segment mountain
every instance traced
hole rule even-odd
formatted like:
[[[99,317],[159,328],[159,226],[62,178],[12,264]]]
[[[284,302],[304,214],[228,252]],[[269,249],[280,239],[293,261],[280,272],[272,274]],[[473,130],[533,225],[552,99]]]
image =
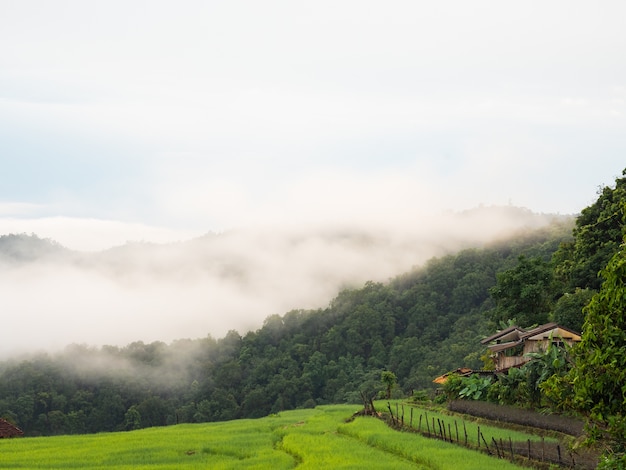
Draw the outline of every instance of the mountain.
[[[490,330],[486,313],[494,307],[489,292],[499,273],[514,267],[520,255],[549,260],[561,243],[571,240],[572,218],[553,218],[552,223],[537,229],[523,231],[510,238],[434,258],[422,265],[384,282],[368,281],[358,287],[345,287],[324,308],[300,309],[267,316],[261,326],[242,335],[233,329],[219,339],[208,336],[164,342],[133,341],[124,346],[88,346],[76,344],[56,353],[0,362],[0,415],[19,425],[28,435],[104,431],[166,424],[257,417],[285,409],[313,406],[320,403],[359,402],[361,392],[371,393],[380,387],[381,371],[390,370],[398,377],[398,394],[432,387],[433,377],[460,366],[481,367],[481,339]],[[244,283],[249,271],[235,271],[234,267],[251,265],[234,257],[217,258],[198,251],[197,247],[217,243],[221,236],[210,236],[183,244],[167,246],[145,244],[122,246],[106,252],[64,258],[66,263],[76,263],[83,268],[114,272],[124,265],[120,274],[129,283],[134,279],[123,260],[130,259],[136,268],[150,262],[160,276],[188,277],[191,264],[222,272]],[[191,263],[172,273],[167,270],[188,246],[195,246],[197,265]],[[351,235],[350,242],[368,246],[377,241]],[[292,239],[293,247],[303,243],[303,239]]]

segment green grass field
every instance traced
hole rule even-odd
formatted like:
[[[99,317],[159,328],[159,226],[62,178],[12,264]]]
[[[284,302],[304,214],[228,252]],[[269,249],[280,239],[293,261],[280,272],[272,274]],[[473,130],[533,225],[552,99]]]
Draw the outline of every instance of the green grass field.
[[[427,438],[411,433],[402,433],[392,430],[381,421],[370,417],[359,417],[349,422],[345,421],[361,407],[354,405],[320,406],[315,409],[290,411],[260,419],[201,424],[187,424],[128,432],[73,436],[43,437],[0,440],[0,469],[179,469],[194,468],[227,469],[355,469],[425,469],[494,470],[520,468],[507,462],[448,443]]]
[[[460,442],[464,442],[466,431],[468,436],[468,443],[475,446],[478,444],[478,427],[487,443],[491,444],[492,439],[508,442],[509,438],[514,442],[525,442],[529,439],[534,442],[541,441],[542,437],[538,434],[531,434],[513,429],[486,424],[484,419],[466,416],[462,418],[452,414],[444,413],[414,405],[413,410],[412,428],[416,429],[420,428],[424,433],[428,429],[434,434],[439,434],[438,419],[446,426],[445,430],[446,434],[450,428],[453,440],[457,441],[457,429]],[[411,405],[404,405],[404,422],[407,426],[411,423],[410,412]],[[388,412],[387,401],[377,401],[375,405],[377,410]],[[401,403],[396,413],[395,401],[391,405],[394,416],[402,414]],[[556,438],[546,437],[545,442],[556,442]],[[435,422],[435,429],[433,429],[433,417]],[[426,422],[428,418],[428,428]],[[420,414],[422,418],[420,423]]]

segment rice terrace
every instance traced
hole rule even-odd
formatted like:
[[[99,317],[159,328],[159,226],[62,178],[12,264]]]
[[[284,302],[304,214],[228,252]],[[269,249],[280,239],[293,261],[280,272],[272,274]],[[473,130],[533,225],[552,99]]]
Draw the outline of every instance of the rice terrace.
[[[548,468],[547,464],[518,457],[513,460],[505,449],[500,456],[493,443],[504,442],[530,442],[536,447],[542,442],[557,442],[554,438],[543,438],[537,434],[496,427],[482,421],[454,418],[456,426],[456,441],[463,441],[463,433],[473,441],[478,432],[483,442],[490,444],[490,456],[483,449],[471,450],[460,445],[413,432],[400,432],[380,419],[365,416],[358,405],[326,405],[313,409],[286,411],[258,419],[243,419],[217,423],[191,424],[148,428],[134,431],[73,436],[58,436],[0,440],[0,467],[4,469],[22,468],[37,469],[65,468],[87,469],[172,469],[195,468],[229,469],[254,468],[291,469],[347,468],[414,469],[510,469],[523,467]],[[421,408],[407,407],[403,415],[395,414],[395,410],[404,409],[404,404],[375,402],[378,409],[387,407],[392,412],[386,416],[398,425],[401,418],[408,429],[410,412],[413,429],[417,431],[417,417],[425,413],[429,418],[419,425],[425,429],[427,420],[433,423],[453,422],[452,416]],[[452,432],[445,440],[455,440],[453,423]]]

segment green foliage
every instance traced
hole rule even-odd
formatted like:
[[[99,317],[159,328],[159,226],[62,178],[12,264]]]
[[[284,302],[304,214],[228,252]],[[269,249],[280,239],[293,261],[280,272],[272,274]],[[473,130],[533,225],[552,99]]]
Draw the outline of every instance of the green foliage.
[[[625,452],[626,418],[624,411],[626,407],[626,247],[622,245],[602,272],[604,280],[599,292],[593,298],[585,310],[586,318],[583,328],[582,341],[575,350],[575,365],[569,376],[574,389],[573,406],[588,416],[593,436],[607,436],[612,442],[613,451]]]
[[[575,288],[598,290],[602,281],[598,274],[605,267],[620,245],[624,236],[624,205],[626,201],[626,168],[620,178],[616,178],[614,187],[606,186],[600,189],[597,200],[591,205],[583,209],[576,221],[576,225],[573,233],[575,238],[573,242],[563,244],[555,255],[556,267],[555,272],[566,287],[566,291],[573,292]]]
[[[392,390],[397,384],[397,377],[393,372],[384,370],[381,374],[381,381],[385,388],[385,394],[386,392],[385,398],[390,399]]]
[[[491,377],[482,377],[478,375],[472,375],[462,379],[464,387],[459,392],[459,397],[463,399],[479,400],[484,399],[491,384]]]
[[[552,288],[552,270],[549,264],[541,258],[528,258],[524,256],[520,256],[516,267],[497,274],[497,285],[489,290],[496,303],[496,308],[489,312],[489,318],[495,324],[502,322],[513,321],[520,325],[530,325],[546,323],[551,310],[553,293]]]
[[[563,346],[558,346],[551,341],[546,350],[527,354],[532,360],[523,366],[527,375],[529,399],[530,404],[537,407],[542,405],[542,392],[544,384],[550,379],[554,377],[551,383],[559,383],[557,379],[564,377],[571,368],[570,349],[565,343]]]
[[[444,393],[448,400],[462,399],[475,400],[482,400],[486,399],[492,384],[492,378],[489,376],[484,377],[477,374],[466,376],[460,376],[457,374],[450,374],[444,383],[442,388]]]
[[[583,310],[596,292],[591,289],[587,288],[586,289],[576,288],[573,293],[566,293],[558,299],[554,307],[552,317],[552,321],[578,332],[581,332],[584,321],[584,315]]]
[[[487,400],[493,402],[503,405],[522,405],[529,402],[528,391],[528,371],[524,368],[511,368],[506,373],[498,374],[495,381],[488,390]]]

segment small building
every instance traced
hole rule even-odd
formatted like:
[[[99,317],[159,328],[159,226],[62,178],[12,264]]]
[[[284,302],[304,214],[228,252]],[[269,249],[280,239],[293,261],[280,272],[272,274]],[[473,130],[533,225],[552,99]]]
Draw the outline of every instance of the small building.
[[[579,333],[554,323],[548,323],[532,329],[526,330],[517,326],[512,326],[482,340],[481,344],[487,344],[495,363],[495,371],[500,372],[505,371],[512,367],[520,367],[531,360],[526,354],[546,350],[551,343],[561,346],[565,344],[571,345],[582,340]]]
[[[489,376],[493,375],[493,371],[481,370],[475,370],[468,368],[459,368],[454,371],[449,372],[439,376],[433,380],[433,383],[440,385],[444,384],[448,379],[452,375],[460,377],[466,377],[478,374],[478,375]]]
[[[4,419],[0,418],[0,438],[5,438],[20,437],[24,435],[23,431],[16,426],[12,424]]]

